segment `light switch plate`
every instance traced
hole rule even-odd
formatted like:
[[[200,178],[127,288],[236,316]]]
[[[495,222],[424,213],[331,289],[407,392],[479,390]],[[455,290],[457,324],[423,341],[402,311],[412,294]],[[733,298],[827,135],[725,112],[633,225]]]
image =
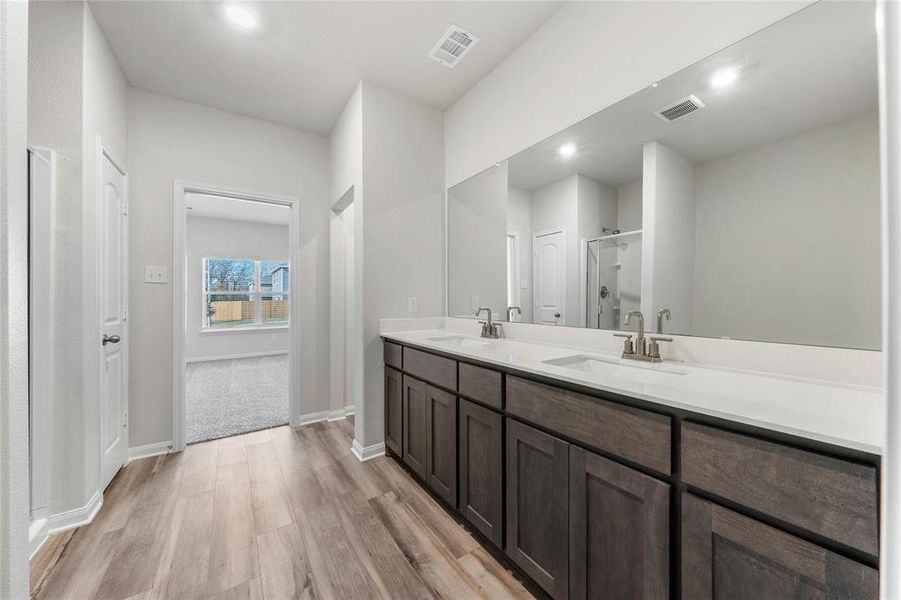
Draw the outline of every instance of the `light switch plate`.
[[[521,289],[528,289],[529,285],[529,280],[527,279],[521,279],[521,286],[520,284]]]
[[[147,283],[163,284],[167,283],[167,267],[163,266],[145,266],[144,282]]]

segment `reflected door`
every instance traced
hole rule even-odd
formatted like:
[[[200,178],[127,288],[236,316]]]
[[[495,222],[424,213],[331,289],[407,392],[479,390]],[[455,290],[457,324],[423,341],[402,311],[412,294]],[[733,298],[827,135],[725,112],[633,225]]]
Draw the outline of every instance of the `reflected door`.
[[[563,317],[565,300],[564,275],[564,232],[559,230],[534,235],[533,244],[534,251],[533,262],[533,276],[535,288],[535,324],[561,325],[564,323]]]

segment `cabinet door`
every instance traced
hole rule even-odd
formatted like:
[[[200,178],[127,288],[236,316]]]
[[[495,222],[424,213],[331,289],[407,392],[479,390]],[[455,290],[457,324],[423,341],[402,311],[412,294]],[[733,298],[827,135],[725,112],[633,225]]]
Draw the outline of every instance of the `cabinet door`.
[[[503,419],[500,414],[461,398],[459,402],[459,498],[458,509],[468,521],[498,547],[503,548],[502,528],[503,490],[503,439],[502,435]]]
[[[426,385],[427,425],[426,483],[442,498],[452,506],[456,506],[456,419],[457,415],[456,396],[432,386]]]
[[[570,446],[570,597],[574,600],[601,598],[661,600],[669,597],[669,485],[629,468],[577,447]]]
[[[402,375],[397,371],[391,368],[385,368],[385,438],[386,446],[398,456],[402,456],[403,414],[402,406],[403,402],[403,384]]]
[[[841,556],[747,517],[687,494],[683,494],[682,573],[683,597],[687,599],[708,599],[749,600],[795,598],[877,599],[878,595],[878,574],[876,570]]]
[[[420,478],[425,478],[427,442],[426,426],[427,422],[426,383],[413,378],[403,375],[403,401],[402,414],[403,432],[402,439],[403,460]]]
[[[507,472],[506,490],[507,516],[507,554],[518,565],[554,599],[568,598],[568,475],[568,457],[569,445],[565,442],[519,422],[508,418],[506,422],[507,444],[506,450]]]

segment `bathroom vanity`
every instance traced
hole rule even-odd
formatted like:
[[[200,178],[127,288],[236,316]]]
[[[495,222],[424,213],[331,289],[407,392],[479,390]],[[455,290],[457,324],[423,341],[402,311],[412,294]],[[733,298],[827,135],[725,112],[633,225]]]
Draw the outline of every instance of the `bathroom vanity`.
[[[622,365],[616,355],[587,355],[564,348],[510,340],[489,341],[442,330],[384,333],[385,389],[385,436],[387,451],[452,512],[469,525],[483,544],[500,552],[552,598],[729,598],[733,600],[789,597],[878,598],[879,470],[878,435],[861,430],[842,441],[826,434],[829,424],[818,424],[812,415],[806,432],[772,414],[772,427],[750,424],[752,414],[736,400],[751,387],[766,393],[816,393],[816,383],[720,371],[712,374],[684,364]],[[731,399],[725,389],[716,412],[701,400],[694,406],[688,396],[708,374],[722,383],[732,377],[741,392]],[[852,401],[870,402],[872,390],[842,389]],[[630,368],[646,386],[629,388]],[[587,367],[568,357],[597,362]]]

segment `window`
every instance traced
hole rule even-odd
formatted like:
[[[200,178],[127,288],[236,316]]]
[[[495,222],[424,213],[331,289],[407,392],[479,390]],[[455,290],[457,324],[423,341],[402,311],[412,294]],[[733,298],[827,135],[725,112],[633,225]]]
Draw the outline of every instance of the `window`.
[[[250,327],[287,326],[289,322],[290,267],[287,260],[278,261],[203,257],[203,303],[202,330],[217,330]]]

